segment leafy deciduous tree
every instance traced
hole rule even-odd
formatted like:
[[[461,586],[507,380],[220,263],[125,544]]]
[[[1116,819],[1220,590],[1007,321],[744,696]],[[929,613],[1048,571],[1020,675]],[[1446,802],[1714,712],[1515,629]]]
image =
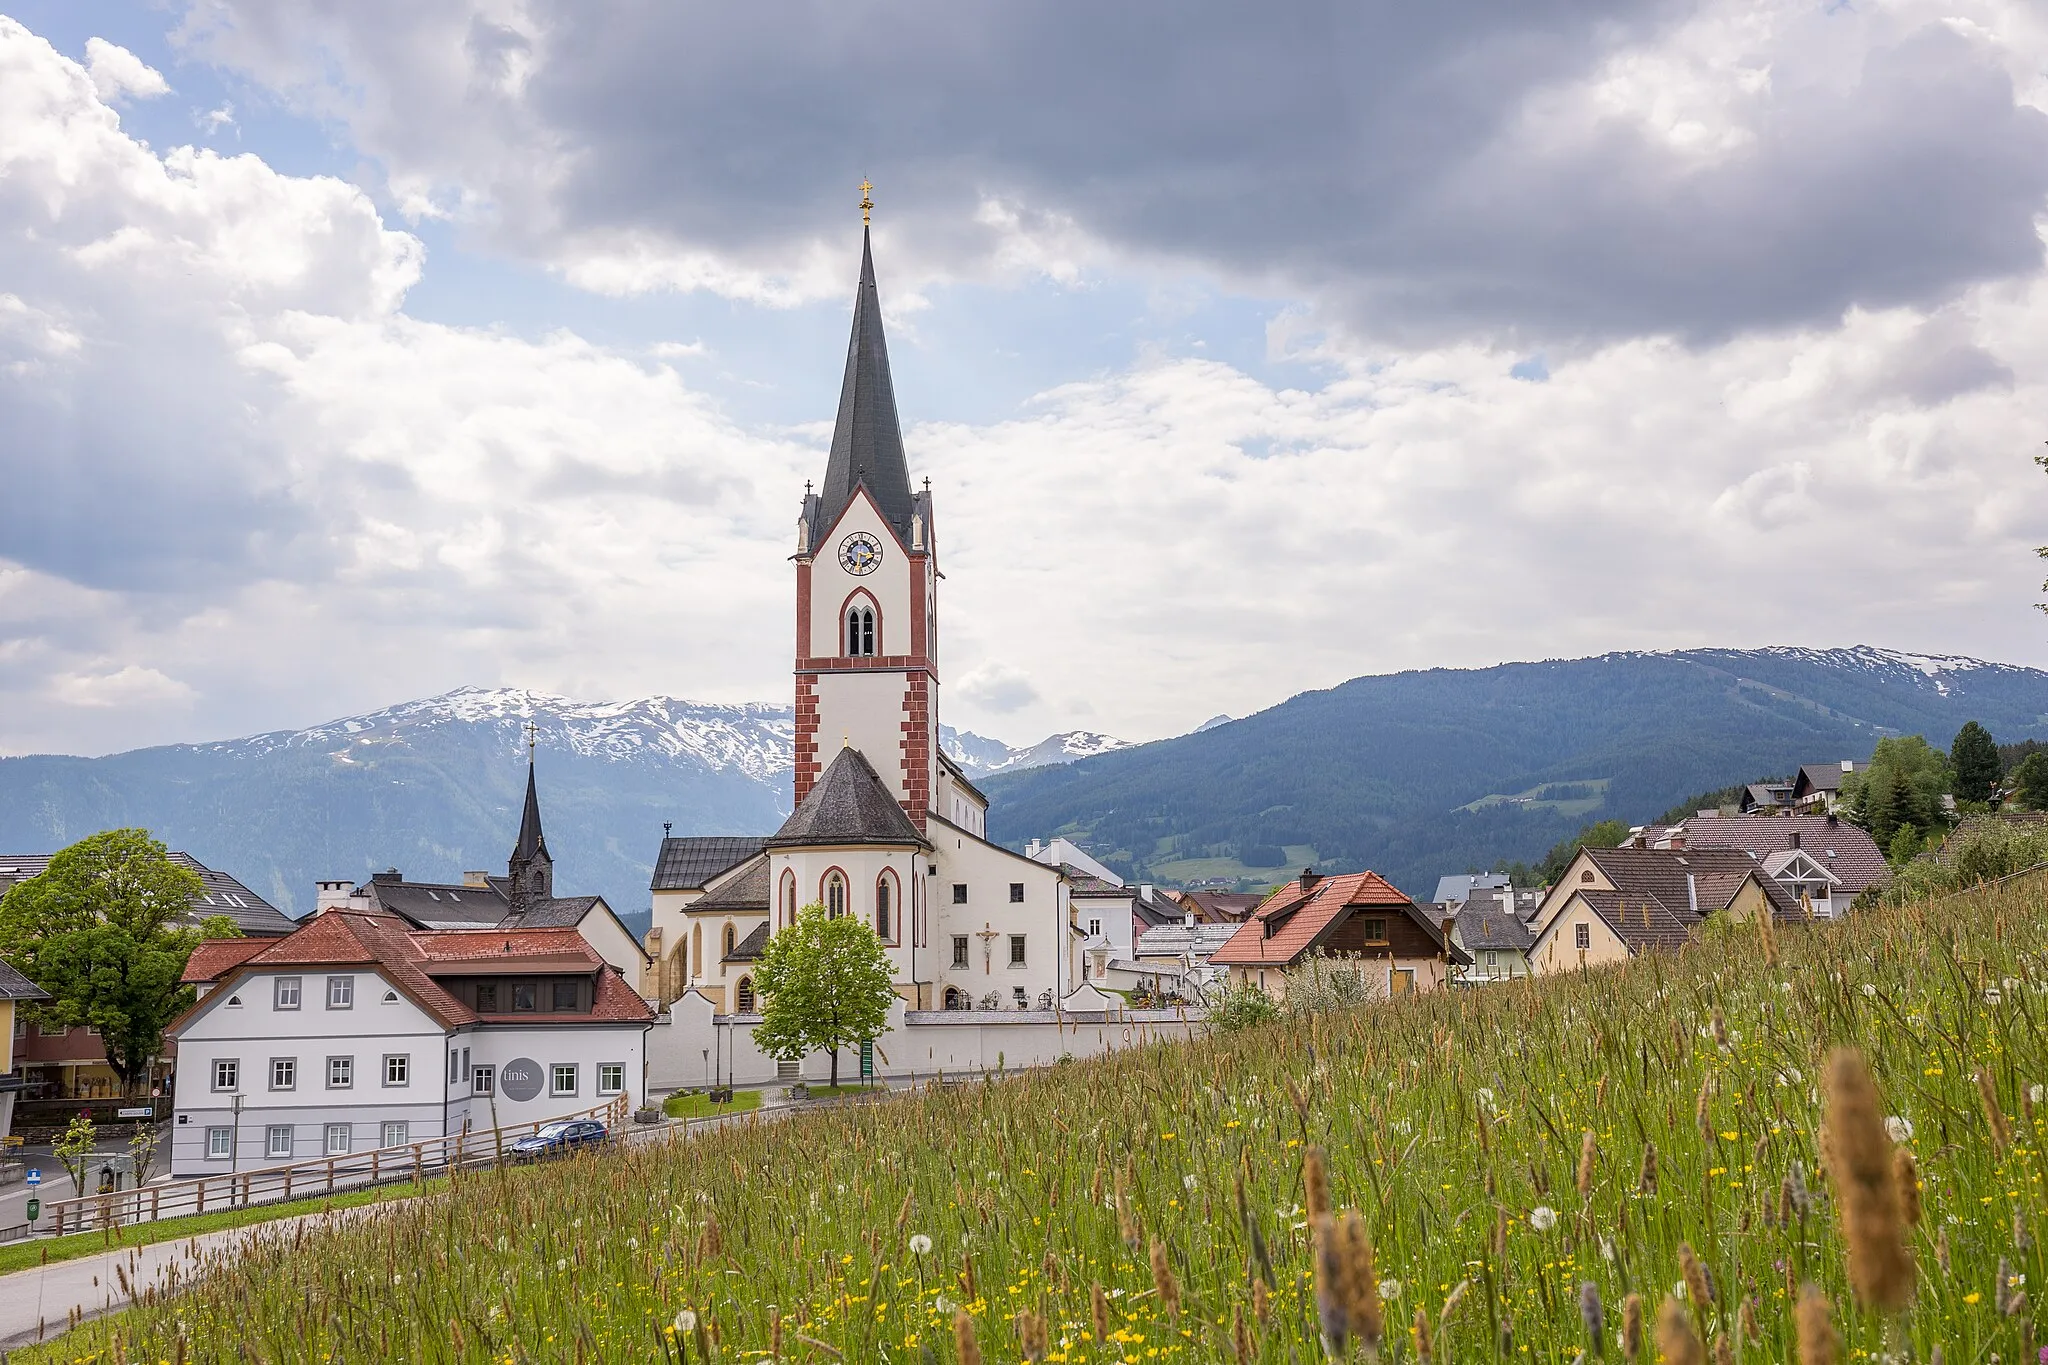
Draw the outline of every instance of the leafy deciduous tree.
[[[1908,823],[1925,832],[1947,824],[1940,798],[1951,790],[1952,778],[1947,756],[1917,736],[1888,737],[1877,742],[1867,770],[1843,776],[1842,795],[1857,823],[1867,828],[1881,848],[1889,845],[1899,826]]]
[[[794,1061],[821,1049],[831,1054],[831,1084],[838,1085],[839,1048],[866,1043],[886,1031],[890,1007],[897,998],[889,964],[874,930],[852,916],[829,918],[816,902],[800,911],[796,923],[770,936],[755,975],[755,989],[764,996],[763,1021],[754,1031],[754,1042],[777,1060]]]
[[[48,1018],[69,1025],[84,1024],[99,1029],[109,1065],[130,1093],[161,1051],[165,1026],[194,996],[179,980],[192,949],[204,938],[240,936],[232,920],[217,915],[196,926],[190,922],[191,907],[205,889],[197,874],[171,860],[162,844],[140,829],[116,829],[95,834],[53,855],[44,873],[14,885],[0,899],[0,955],[54,997],[42,1010]]]
[[[2032,809],[2048,809],[2048,750],[2039,750],[2029,754],[2013,769],[2012,773],[2021,803]]]

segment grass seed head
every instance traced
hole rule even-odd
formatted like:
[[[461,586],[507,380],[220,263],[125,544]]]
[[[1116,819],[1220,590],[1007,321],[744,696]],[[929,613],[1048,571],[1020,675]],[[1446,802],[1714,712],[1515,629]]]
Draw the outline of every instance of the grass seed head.
[[[1657,1329],[1657,1346],[1666,1365],[1705,1365],[1704,1349],[1693,1328],[1691,1318],[1686,1309],[1675,1297],[1667,1296],[1660,1311]]]
[[[1343,1278],[1351,1331],[1370,1349],[1377,1350],[1384,1336],[1384,1325],[1374,1250],[1361,1215],[1353,1210],[1345,1214],[1337,1228],[1343,1263]]]
[[[1594,1133],[1587,1129],[1582,1136],[1581,1148],[1576,1174],[1576,1187],[1581,1199],[1590,1199],[1597,1151],[1597,1141]]]
[[[953,1328],[957,1358],[961,1365],[982,1365],[983,1358],[978,1342],[974,1318],[963,1308],[956,1310],[953,1321]],[[780,1359],[779,1345],[773,1352],[774,1358]]]
[[[1647,1196],[1654,1196],[1658,1189],[1658,1159],[1655,1144],[1646,1142],[1639,1173],[1638,1192]]]
[[[1762,1333],[1757,1311],[1757,1297],[1752,1293],[1743,1299],[1739,1314],[1739,1329],[1744,1340],[1751,1344],[1759,1344],[1762,1340]]]
[[[1046,1320],[1038,1314],[1027,1309],[1019,1313],[1016,1320],[1016,1326],[1020,1351],[1026,1360],[1035,1363],[1043,1360],[1048,1353],[1049,1335]]]
[[[1922,1216],[1922,1209],[1919,1173],[1915,1157],[1910,1149],[1900,1146],[1895,1149],[1893,1169],[1903,1220],[1908,1227],[1918,1227]]]
[[[1180,1312],[1180,1290],[1172,1271],[1166,1244],[1161,1238],[1152,1237],[1149,1249],[1150,1268],[1160,1301],[1170,1320],[1177,1320]]]
[[[1981,1102],[1991,1137],[1995,1154],[2001,1155],[2011,1142],[2010,1128],[2000,1106],[1995,1083],[1988,1069],[1980,1068],[1975,1075]]]
[[[1795,1325],[1799,1365],[1838,1365],[1841,1343],[1833,1323],[1831,1305],[1817,1286],[1809,1284],[1801,1290],[1795,1316]]]
[[[1714,1365],[1735,1365],[1735,1357],[1733,1349],[1728,1337],[1723,1334],[1716,1337],[1712,1353]]]
[[[1343,1258],[1335,1220],[1325,1214],[1312,1225],[1315,1304],[1319,1331],[1327,1352],[1333,1357],[1341,1358],[1348,1344],[1350,1327],[1348,1298],[1345,1287]]]
[[[1595,1356],[1604,1355],[1604,1310],[1597,1285],[1589,1280],[1581,1283],[1578,1299],[1581,1318],[1592,1351]]]
[[[1690,1243],[1681,1243],[1679,1254],[1681,1274],[1691,1301],[1703,1316],[1714,1302],[1713,1291],[1705,1268]]]
[[[1108,1340],[1109,1333],[1109,1309],[1107,1297],[1102,1285],[1096,1281],[1091,1288],[1091,1325],[1093,1339],[1098,1345]]]
[[[1271,1297],[1264,1279],[1255,1279],[1253,1285],[1253,1298],[1254,1318],[1262,1330],[1271,1324]]]
[[[1829,1056],[1826,1073],[1830,1171],[1848,1255],[1849,1278],[1857,1298],[1867,1308],[1887,1314],[1904,1308],[1912,1295],[1915,1269],[1905,1243],[1905,1220],[1893,1167],[1893,1149],[1874,1082],[1860,1050],[1840,1047]]]
[[[1426,1364],[1434,1359],[1434,1343],[1428,1316],[1425,1310],[1418,1306],[1415,1311],[1411,1328],[1412,1345],[1417,1359]]]
[[[1236,1365],[1251,1365],[1254,1349],[1250,1331],[1247,1325],[1241,1304],[1233,1309],[1232,1334],[1233,1357]]]
[[[1331,1214],[1332,1207],[1325,1155],[1321,1147],[1312,1145],[1305,1149],[1303,1163],[1304,1202],[1308,1220],[1312,1225]]]
[[[1639,1294],[1631,1293],[1624,1300],[1621,1346],[1625,1360],[1634,1365],[1640,1358],[1643,1336],[1643,1324],[1642,1301]]]

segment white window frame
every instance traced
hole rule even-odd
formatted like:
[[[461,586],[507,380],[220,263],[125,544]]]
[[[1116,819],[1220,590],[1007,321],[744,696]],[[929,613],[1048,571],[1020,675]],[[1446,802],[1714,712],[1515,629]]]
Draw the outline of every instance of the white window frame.
[[[298,1011],[301,1007],[303,978],[296,976],[282,976],[274,979],[274,1009],[281,1011]]]
[[[340,1090],[353,1089],[353,1068],[354,1056],[331,1056],[327,1057],[326,1088]],[[337,1080],[337,1069],[341,1078]]]
[[[550,1097],[572,1097],[578,1094],[580,1089],[580,1065],[573,1063],[552,1063],[549,1068]],[[566,1071],[569,1083],[566,1088],[561,1084],[562,1078]]]
[[[345,1123],[326,1123],[323,1138],[324,1154],[331,1156],[348,1154],[351,1150],[352,1138],[352,1125]]]
[[[461,1050],[460,1081],[465,1083],[469,1081],[471,1076],[471,1048],[465,1045]]]
[[[206,1130],[206,1160],[231,1160],[233,1155],[234,1130],[230,1127],[211,1127]]]
[[[624,1092],[625,1065],[618,1062],[596,1063],[597,1096],[611,1096]]]
[[[282,1158],[289,1161],[293,1154],[294,1132],[292,1124],[266,1125],[265,1138],[265,1150],[266,1158]]]
[[[1590,949],[1590,925],[1585,922],[1579,922],[1574,925],[1575,950],[1585,951]]]
[[[353,1009],[354,983],[355,979],[353,975],[327,976],[327,1009]]]
[[[410,1083],[410,1054],[384,1054],[381,1072],[384,1088],[401,1088],[408,1087]]]
[[[385,1148],[405,1145],[409,1143],[409,1122],[404,1120],[385,1120],[380,1127],[380,1146]]]
[[[213,1063],[212,1076],[212,1090],[216,1092],[231,1092],[237,1090],[239,1085],[239,1058],[216,1058]]]
[[[275,1057],[270,1059],[269,1089],[273,1091],[291,1091],[296,1089],[296,1057]]]
[[[476,1096],[489,1096],[495,1093],[496,1068],[494,1064],[479,1063],[474,1065],[471,1074],[471,1093]]]

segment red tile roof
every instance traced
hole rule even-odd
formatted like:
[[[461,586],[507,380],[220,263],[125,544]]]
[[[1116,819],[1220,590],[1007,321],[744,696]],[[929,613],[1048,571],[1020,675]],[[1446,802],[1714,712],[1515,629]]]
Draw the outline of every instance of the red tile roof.
[[[335,910],[323,913],[283,938],[264,940],[213,940],[196,949],[183,979],[189,982],[213,981],[224,987],[246,972],[280,967],[373,966],[396,989],[447,1029],[484,1020],[436,981],[432,970],[437,965],[501,960],[508,969],[600,972],[593,1013],[578,1018],[602,1023],[653,1017],[647,1005],[574,929],[417,931],[390,914]],[[174,1033],[190,1015],[189,1011],[169,1029]],[[522,1014],[516,1017],[528,1023],[534,1016]]]
[[[1372,871],[1319,878],[1304,894],[1299,878],[1273,890],[1230,939],[1209,958],[1212,965],[1288,966],[1318,945],[1355,907],[1399,908],[1441,945],[1441,933],[1410,899]]]

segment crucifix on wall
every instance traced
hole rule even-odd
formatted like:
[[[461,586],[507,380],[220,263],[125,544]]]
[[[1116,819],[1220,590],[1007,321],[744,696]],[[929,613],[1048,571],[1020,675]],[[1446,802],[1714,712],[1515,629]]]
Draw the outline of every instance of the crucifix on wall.
[[[985,974],[992,974],[992,941],[1000,936],[997,931],[993,930],[989,922],[985,920],[984,930],[978,932],[978,937],[982,938],[984,951],[984,968]]]

